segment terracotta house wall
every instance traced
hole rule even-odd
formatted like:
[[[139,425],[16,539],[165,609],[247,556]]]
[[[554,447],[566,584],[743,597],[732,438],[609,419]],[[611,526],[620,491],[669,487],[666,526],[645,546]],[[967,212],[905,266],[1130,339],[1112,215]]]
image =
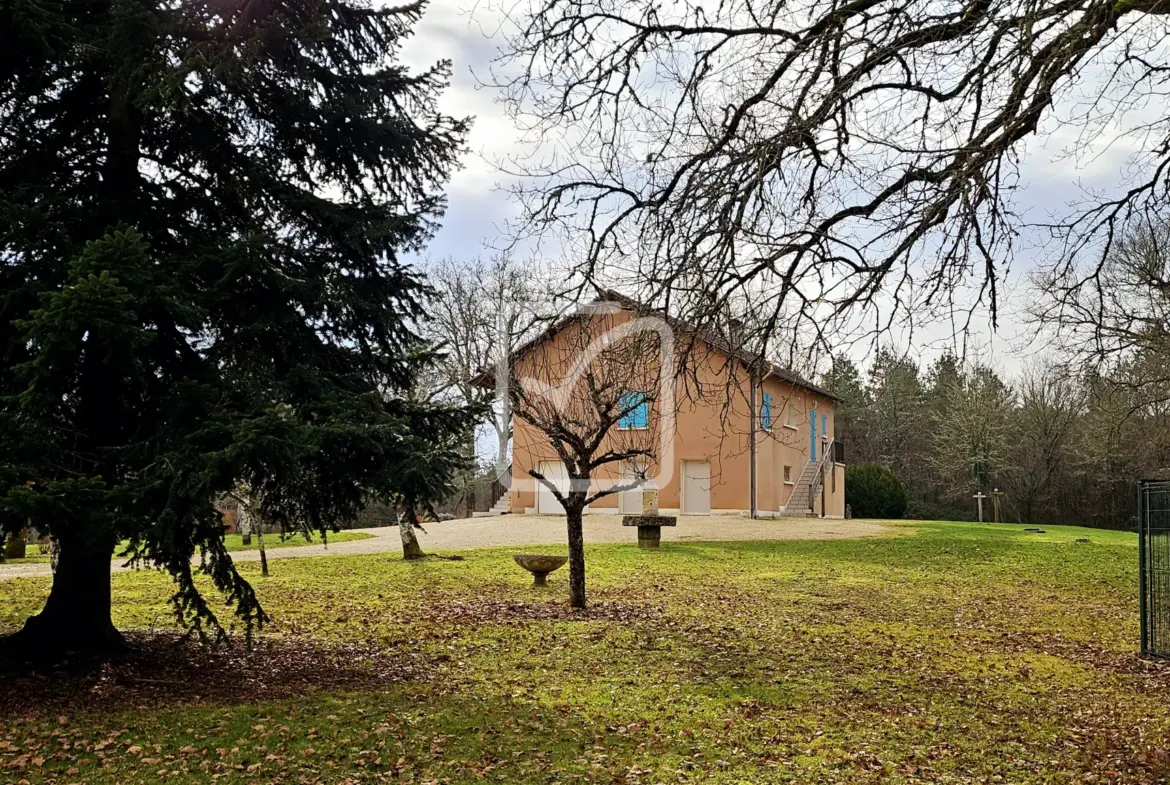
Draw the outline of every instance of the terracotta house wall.
[[[665,432],[673,453],[659,453],[650,462],[651,476],[659,476],[659,507],[666,512],[680,510],[682,463],[690,459],[710,462],[710,505],[713,512],[750,510],[749,389],[746,366],[712,349],[696,351],[690,358],[691,366],[676,382],[673,427],[663,431],[669,419],[656,412],[652,419],[655,440]],[[818,452],[821,448],[820,417],[826,414],[829,438],[834,434],[835,414],[833,400],[775,377],[768,377],[756,394],[756,406],[761,406],[763,392],[771,394],[773,405],[773,428],[757,430],[757,510],[776,513],[786,503],[809,458],[809,411],[817,411]],[[537,496],[528,472],[540,462],[559,460],[546,436],[521,418],[514,418],[513,455],[513,487],[509,494],[510,512],[519,513],[534,510]],[[578,334],[558,332],[532,352],[550,352],[553,357],[570,354],[581,342]],[[826,481],[826,508],[829,516],[844,516],[844,467],[836,466],[836,493],[832,493],[832,481]],[[591,512],[616,512],[620,501],[615,493],[589,506]],[[603,481],[616,482],[621,467],[611,464],[598,471],[592,491]],[[606,327],[634,318],[628,311],[605,317]],[[522,356],[516,361],[519,374],[535,367]],[[783,482],[783,466],[790,466],[791,485]],[[548,353],[541,360],[542,364],[563,367],[563,361],[548,362]],[[819,513],[819,492],[816,507]]]
[[[533,350],[515,361],[516,377],[538,379],[546,383],[557,384],[568,374],[582,347],[591,343],[605,333],[633,319],[634,315],[626,310],[594,318],[587,324],[570,326],[553,335]],[[528,473],[543,461],[559,461],[559,457],[546,435],[520,416],[515,416],[513,425],[513,484],[509,496],[509,508],[511,512],[520,513],[536,508],[537,494],[533,487],[535,482]],[[620,465],[609,464],[594,472],[594,484],[590,491],[597,490],[599,483],[604,481],[617,482],[620,472]],[[658,433],[654,432],[613,434],[604,446],[613,446],[614,440],[640,437],[651,438]],[[616,494],[604,498],[589,509],[616,508],[618,503]]]

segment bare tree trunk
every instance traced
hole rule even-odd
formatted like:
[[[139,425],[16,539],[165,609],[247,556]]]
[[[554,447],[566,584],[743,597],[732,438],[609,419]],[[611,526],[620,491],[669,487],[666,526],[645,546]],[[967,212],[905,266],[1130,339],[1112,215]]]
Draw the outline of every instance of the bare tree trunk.
[[[504,395],[498,404],[499,410],[496,416],[496,420],[493,425],[497,435],[497,448],[496,467],[497,475],[506,468],[508,460],[508,447],[510,439],[512,413],[511,408],[511,402],[508,395]]]
[[[570,605],[574,608],[586,608],[585,564],[583,537],[583,498],[580,503],[572,503],[566,507],[566,512],[568,535],[570,583]]]
[[[497,310],[497,350],[500,354],[497,358],[496,403],[497,409],[494,425],[498,439],[496,466],[496,474],[498,478],[507,465],[508,444],[512,430],[512,401],[508,386],[510,378],[507,372],[499,372],[507,369],[512,346],[511,333],[507,326],[501,302]]]
[[[259,513],[259,506],[254,498],[241,490],[237,496],[237,509],[236,518],[238,530],[248,532],[244,537],[244,543],[249,545],[252,533],[257,534],[261,566],[262,577],[268,577],[269,573],[262,528],[262,519]]]
[[[124,648],[125,641],[111,620],[111,561],[115,547],[115,542],[91,543],[73,539],[60,541],[60,551],[51,591],[43,609],[38,615],[29,618],[19,632],[0,640],[0,648],[20,658],[56,658],[70,652],[104,654]]]
[[[399,522],[399,527],[403,548],[403,555],[405,560],[415,560],[425,558],[426,555],[419,544],[415,532],[417,517],[412,505],[407,505]]]

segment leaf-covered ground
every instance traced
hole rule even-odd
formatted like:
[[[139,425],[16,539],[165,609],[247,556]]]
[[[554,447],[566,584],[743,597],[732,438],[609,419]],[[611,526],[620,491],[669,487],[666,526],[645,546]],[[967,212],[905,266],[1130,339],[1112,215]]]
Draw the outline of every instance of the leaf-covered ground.
[[[323,544],[319,534],[313,533],[311,540],[300,534],[292,534],[282,539],[279,534],[268,534],[265,539],[265,550]],[[11,564],[46,563],[50,562],[50,554],[41,552],[37,543],[29,543],[26,550],[26,557],[22,559],[8,559],[3,563]],[[227,550],[231,552],[259,549],[258,537],[253,537],[249,544],[244,544],[241,534],[227,534],[224,539]],[[373,535],[365,532],[351,531],[341,531],[328,533],[328,543],[332,544],[371,538]],[[121,542],[116,550],[116,554],[121,554],[128,546],[128,542]],[[115,562],[120,559],[115,555]]]
[[[901,526],[896,536],[854,541],[709,544],[670,542],[654,553],[624,544],[588,548],[591,609],[578,615],[564,607],[566,573],[553,573],[548,590],[535,590],[503,549],[466,552],[466,560],[406,564],[389,554],[280,561],[266,581],[244,564],[275,620],[250,656],[239,649],[209,654],[170,642],[166,577],[150,573],[115,575],[116,621],[143,647],[133,658],[95,673],[28,676],[6,682],[0,701],[0,781],[75,783],[392,783],[1162,783],[1170,781],[1170,665],[1137,658],[1136,540],[1132,535],[1066,527],[1030,535],[1018,527],[930,523]],[[47,580],[0,582],[0,631],[14,628],[43,601]]]

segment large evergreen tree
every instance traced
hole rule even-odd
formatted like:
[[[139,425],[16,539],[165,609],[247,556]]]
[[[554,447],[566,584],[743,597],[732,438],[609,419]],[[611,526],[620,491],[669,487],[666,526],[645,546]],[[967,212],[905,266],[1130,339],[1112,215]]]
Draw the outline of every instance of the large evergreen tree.
[[[467,122],[439,115],[434,102],[447,80],[448,63],[410,74],[393,59],[423,7],[374,8],[358,0],[91,0],[0,0],[0,519],[4,531],[32,525],[58,539],[61,559],[46,606],[6,643],[27,654],[118,646],[122,640],[110,621],[110,559],[119,540],[131,541],[130,557],[167,569],[176,578],[175,609],[182,621],[202,634],[221,631],[194,578],[202,569],[250,624],[264,615],[250,586],[238,575],[224,548],[215,498],[242,482],[259,495],[266,520],[320,531],[352,517],[368,496],[441,494],[454,460],[449,434],[465,424],[462,410],[414,402],[405,394],[430,356],[414,329],[427,289],[397,257],[424,241],[444,206],[438,190],[456,163]]]
[[[868,401],[860,373],[851,359],[845,353],[839,353],[832,356],[830,370],[821,378],[821,386],[838,396],[840,400],[836,408],[835,425],[836,439],[846,444],[846,450],[860,450],[859,455],[866,455],[869,447],[866,443],[865,418]],[[851,462],[856,459],[847,453],[846,458]]]

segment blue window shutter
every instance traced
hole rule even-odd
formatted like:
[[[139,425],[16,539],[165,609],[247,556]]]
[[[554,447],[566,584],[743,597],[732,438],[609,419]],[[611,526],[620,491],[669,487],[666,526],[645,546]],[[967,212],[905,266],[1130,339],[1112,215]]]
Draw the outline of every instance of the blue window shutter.
[[[619,420],[619,428],[623,429],[640,428],[648,428],[649,412],[649,403],[644,394],[636,391],[630,391],[622,394],[619,400],[619,406],[624,413]]]
[[[626,429],[634,427],[633,420],[635,412],[629,410],[633,403],[632,393],[628,392],[624,392],[620,397],[619,402],[620,409],[624,412],[619,421],[619,428]]]
[[[822,436],[827,436],[827,415],[822,415]]]
[[[760,415],[761,425],[764,430],[771,430],[772,426],[772,398],[770,394],[764,393],[762,397],[762,402]]]

